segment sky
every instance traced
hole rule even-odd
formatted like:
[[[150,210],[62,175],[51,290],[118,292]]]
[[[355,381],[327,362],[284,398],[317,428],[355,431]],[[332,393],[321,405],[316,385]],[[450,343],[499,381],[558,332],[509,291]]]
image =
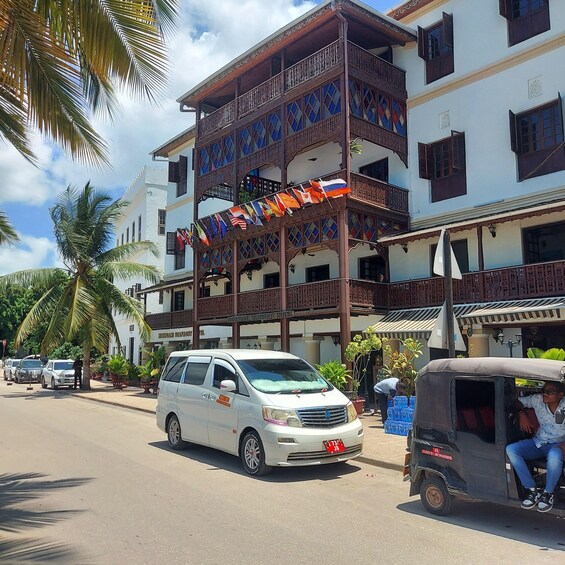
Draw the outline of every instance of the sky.
[[[251,47],[318,4],[319,0],[217,0],[211,3],[200,0],[180,0],[181,12],[175,35],[169,42],[170,80],[158,105],[132,99],[127,93],[120,93],[121,110],[112,123],[93,120],[97,130],[109,145],[111,168],[100,170],[90,169],[82,163],[73,161],[47,139],[35,135],[32,147],[40,162],[37,167],[30,164],[11,146],[0,139],[0,209],[6,213],[21,239],[16,245],[0,247],[0,275],[26,269],[59,265],[49,211],[58,196],[70,185],[81,189],[87,182],[117,198],[122,196],[145,165],[154,166],[150,152],[194,124],[194,114],[180,112],[176,99],[214,72]],[[365,4],[383,12],[402,2],[393,0],[365,0]]]

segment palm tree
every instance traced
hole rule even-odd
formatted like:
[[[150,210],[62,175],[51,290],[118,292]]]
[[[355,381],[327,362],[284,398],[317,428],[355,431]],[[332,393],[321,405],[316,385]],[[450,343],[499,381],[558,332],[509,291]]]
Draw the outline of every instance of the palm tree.
[[[150,251],[157,255],[157,247],[151,241],[138,241],[111,248],[114,222],[121,216],[123,208],[129,204],[121,198],[113,202],[109,195],[96,191],[88,182],[82,191],[69,186],[50,211],[54,226],[54,233],[61,259],[67,269],[45,268],[21,271],[0,278],[0,284],[18,284],[26,286],[35,282],[48,284],[64,271],[68,277],[67,282],[50,287],[32,308],[17,331],[15,339],[16,348],[39,322],[48,320],[48,327],[41,343],[41,353],[46,354],[66,341],[76,340],[82,345],[84,370],[83,389],[90,389],[90,355],[93,348],[102,353],[106,352],[111,334],[119,340],[114,321],[113,312],[132,318],[139,328],[142,339],[147,340],[151,329],[145,321],[141,302],[125,294],[114,284],[117,279],[143,278],[152,283],[160,282],[157,268],[129,261],[132,255],[141,251]]]
[[[116,109],[115,87],[126,88],[136,96],[147,96],[152,102],[156,93],[162,92],[168,74],[165,40],[167,33],[173,30],[178,10],[178,0],[126,0],[118,2],[99,0],[64,1],[60,0],[0,0],[0,137],[12,144],[27,160],[36,161],[29,143],[28,132],[36,129],[59,144],[72,156],[97,165],[108,164],[107,147],[90,123],[91,113],[103,111],[111,119]]]
[[[0,211],[0,245],[5,244],[14,243],[20,239],[17,234],[7,218],[6,214]]]

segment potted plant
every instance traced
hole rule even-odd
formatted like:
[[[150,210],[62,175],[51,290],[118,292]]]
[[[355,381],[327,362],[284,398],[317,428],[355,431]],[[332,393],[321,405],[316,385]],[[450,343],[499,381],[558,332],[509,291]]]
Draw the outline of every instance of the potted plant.
[[[345,364],[338,360],[331,360],[323,364],[316,365],[316,368],[323,377],[338,390],[343,391],[345,388],[351,375]]]
[[[112,381],[114,388],[119,389],[127,387],[126,378],[128,374],[129,364],[127,360],[124,356],[118,354],[116,355],[112,355],[107,363],[111,381]]]
[[[352,371],[350,381],[350,388],[352,392],[352,401],[356,409],[359,415],[364,412],[365,399],[359,396],[358,392],[362,381],[367,375],[371,358],[370,356],[371,352],[381,350],[383,341],[375,335],[375,331],[372,327],[368,327],[363,333],[355,335],[353,339],[347,346],[345,352],[345,356],[348,361],[352,363]]]
[[[151,389],[156,389],[158,381],[158,378],[160,371],[158,368],[153,367],[153,363],[150,359],[148,362],[138,368],[139,370],[140,385],[144,392],[145,393],[149,393]]]
[[[387,343],[384,347],[385,358],[388,362],[383,366],[386,377],[398,377],[405,385],[405,395],[408,400],[408,405],[410,405],[410,399],[413,397],[415,389],[415,379],[417,375],[417,371],[414,365],[415,360],[423,354],[422,344],[419,340],[411,338],[406,338],[400,342],[401,346],[398,350],[392,350],[391,346]]]

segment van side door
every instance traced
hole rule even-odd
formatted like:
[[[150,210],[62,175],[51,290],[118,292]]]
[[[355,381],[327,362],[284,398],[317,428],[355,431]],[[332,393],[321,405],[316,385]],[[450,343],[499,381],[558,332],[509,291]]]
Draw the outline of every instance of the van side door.
[[[209,390],[209,403],[208,430],[210,445],[218,449],[234,454],[238,454],[238,420],[239,406],[242,400],[242,395],[247,395],[247,390],[239,378],[235,369],[229,362],[222,359],[213,359],[211,386]],[[222,380],[233,380],[237,386],[236,391],[229,392],[219,387]]]
[[[190,355],[184,372],[184,376],[179,385],[177,395],[178,415],[181,426],[183,439],[202,445],[209,445],[208,434],[208,417],[209,387],[205,386],[206,377],[211,364],[211,356]]]

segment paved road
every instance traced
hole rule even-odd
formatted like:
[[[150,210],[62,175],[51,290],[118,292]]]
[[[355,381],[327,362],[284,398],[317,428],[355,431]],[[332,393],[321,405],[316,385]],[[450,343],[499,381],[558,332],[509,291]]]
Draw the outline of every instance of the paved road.
[[[262,480],[243,475],[238,459],[202,447],[179,453],[168,451],[164,436],[156,427],[152,415],[80,399],[65,391],[26,391],[25,385],[0,387],[0,561],[30,560],[63,563],[127,564],[131,563],[252,564],[434,563],[565,563],[565,530],[562,519],[485,504],[458,503],[455,515],[440,520],[425,514],[417,498],[409,498],[398,472],[356,462],[340,466],[279,470]]]

